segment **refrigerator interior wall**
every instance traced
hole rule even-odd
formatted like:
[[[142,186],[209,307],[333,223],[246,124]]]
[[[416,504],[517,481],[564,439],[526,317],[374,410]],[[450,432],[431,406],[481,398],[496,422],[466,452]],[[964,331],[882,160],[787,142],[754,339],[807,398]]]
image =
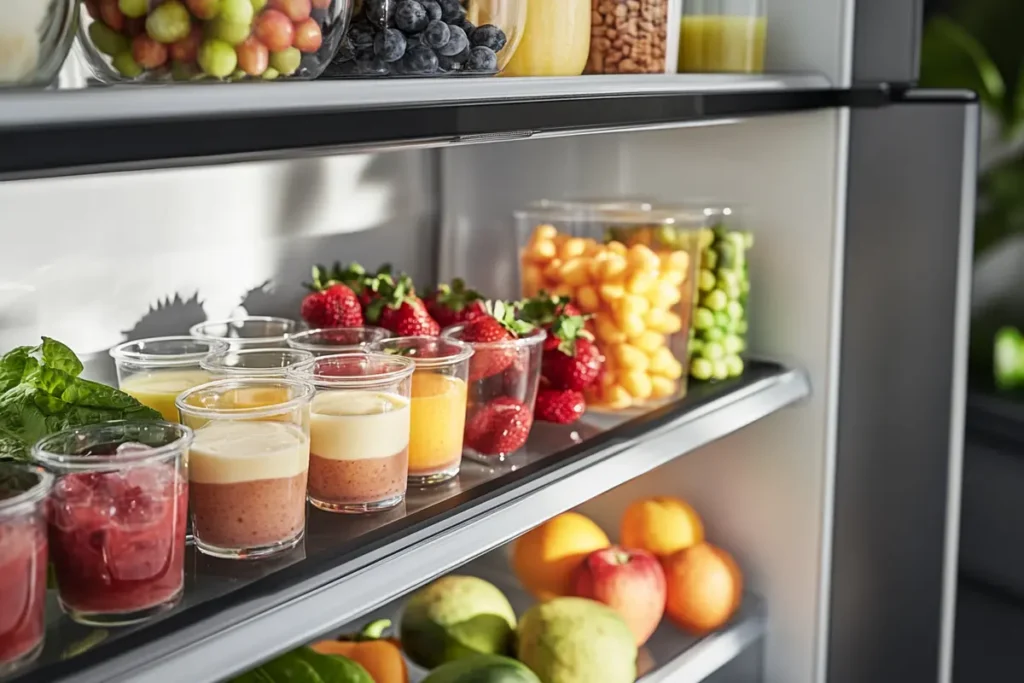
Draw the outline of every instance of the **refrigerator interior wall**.
[[[436,260],[436,156],[423,150],[290,161],[0,183],[0,209],[4,248],[0,252],[0,353],[18,344],[33,344],[44,334],[69,344],[87,360],[87,375],[113,382],[113,367],[105,351],[124,339],[187,333],[190,324],[225,317],[244,309],[251,314],[296,317],[311,263],[356,259],[373,267],[388,260],[424,282],[433,278]]]
[[[762,118],[729,125],[483,145],[445,150],[442,163],[441,277],[462,274],[481,287],[510,296],[516,295],[516,250],[511,211],[541,197],[650,197],[667,203],[697,197],[728,199],[742,205],[756,240],[751,255],[751,352],[791,362],[808,370],[814,392],[810,400],[605,495],[584,507],[615,535],[622,510],[635,497],[653,493],[678,494],[691,498],[710,524],[710,537],[738,555],[752,588],[768,599],[769,633],[765,664],[766,680],[799,683],[814,681],[816,648],[823,646],[820,612],[828,569],[821,569],[830,519],[830,419],[834,389],[830,372],[836,350],[836,298],[842,269],[836,241],[843,238],[835,220],[839,132],[844,128],[843,112],[824,111]]]

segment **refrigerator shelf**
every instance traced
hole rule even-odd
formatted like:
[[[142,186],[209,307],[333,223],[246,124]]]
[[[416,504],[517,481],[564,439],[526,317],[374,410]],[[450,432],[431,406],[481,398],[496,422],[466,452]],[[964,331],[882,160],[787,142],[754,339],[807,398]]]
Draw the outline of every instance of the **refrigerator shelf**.
[[[757,595],[747,592],[737,615],[722,629],[702,637],[696,637],[679,630],[666,618],[643,647],[638,661],[640,674],[637,683],[699,683],[750,648],[756,646],[765,635],[766,615],[763,600]],[[457,569],[455,573],[479,577],[492,583],[504,593],[520,617],[534,601],[510,572],[505,554],[502,550],[495,550]],[[363,625],[375,619],[388,618],[397,628],[405,600],[404,596],[339,629],[337,633],[349,633],[359,631]],[[429,672],[410,662],[410,683],[420,683]]]
[[[25,681],[165,683],[170,680],[198,683],[220,681],[274,655],[310,641],[499,546],[550,517],[771,414],[809,395],[810,388],[805,373],[770,362],[750,361],[744,377],[716,384],[692,386],[687,398],[631,418],[589,415],[573,426],[538,424],[523,453],[494,468],[465,462],[461,475],[446,486],[411,491],[404,506],[377,515],[349,516],[310,510],[304,543],[278,558],[247,562],[219,560],[191,552],[187,555],[185,594],[180,604],[161,618],[142,625],[99,632],[63,618],[50,591],[45,649],[35,663],[0,681]]]
[[[658,127],[714,121],[758,114],[841,106],[855,96],[884,101],[884,88],[869,88],[862,92],[832,89],[826,78],[816,74],[770,75],[593,76],[572,78],[524,78],[369,81],[316,81],[303,83],[113,87],[95,87],[73,90],[16,92],[5,95],[0,114],[0,179],[68,175],[113,170],[173,167],[401,147],[489,141],[583,132]]]

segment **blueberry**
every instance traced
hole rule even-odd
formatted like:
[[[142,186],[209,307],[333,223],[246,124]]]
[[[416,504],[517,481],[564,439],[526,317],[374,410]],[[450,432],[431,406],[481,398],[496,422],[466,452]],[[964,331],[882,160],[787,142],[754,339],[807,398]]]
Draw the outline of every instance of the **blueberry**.
[[[374,54],[385,62],[392,62],[401,59],[406,50],[407,43],[404,35],[399,30],[388,28],[377,34],[374,40]]]
[[[395,15],[395,23],[398,28],[406,33],[417,33],[423,30],[427,26],[428,22],[427,12],[421,3],[416,0],[399,0],[396,6]]]
[[[499,27],[489,24],[478,26],[470,37],[471,44],[475,47],[484,47],[488,48],[494,52],[500,51],[505,45],[507,41],[506,35]]]
[[[403,60],[403,68],[408,75],[432,74],[437,71],[439,64],[437,55],[430,49],[422,46],[418,46],[408,51]]]
[[[374,33],[368,24],[354,24],[349,30],[346,38],[356,50],[368,48],[372,47],[374,40]]]
[[[464,15],[464,10],[458,0],[437,0],[437,1],[441,8],[442,12],[441,18],[446,22],[450,22]]]
[[[444,72],[452,73],[461,71],[464,67],[465,60],[460,58],[463,53],[460,54],[453,57],[449,57],[442,55],[438,55],[439,69]],[[469,51],[466,49],[465,53],[467,60]]]
[[[471,38],[476,28],[468,19],[464,17],[464,16],[451,22],[452,25],[457,26],[463,29],[467,36]]]
[[[436,0],[420,0],[426,12],[429,21],[434,21],[442,18],[442,11],[441,7]]]
[[[472,47],[470,52],[469,59],[466,66],[468,70],[479,72],[497,72],[497,58],[495,52],[490,48],[483,46]]]
[[[450,37],[449,41],[441,47],[438,48],[438,53],[445,56],[453,56],[461,52],[469,46],[469,40],[464,30],[460,26],[449,25]]]
[[[413,47],[423,44],[423,33],[415,33],[411,34],[406,34],[406,41],[407,45],[406,50],[407,51]]]
[[[354,62],[354,73],[361,75],[383,75],[388,73],[388,64],[377,57],[370,56],[361,58]]]
[[[450,40],[451,36],[451,32],[448,25],[438,20],[430,22],[423,33],[423,43],[428,46],[437,49],[447,44]]]
[[[394,21],[395,5],[394,0],[364,0],[364,7],[366,15],[370,22],[380,27],[384,27],[389,25]]]

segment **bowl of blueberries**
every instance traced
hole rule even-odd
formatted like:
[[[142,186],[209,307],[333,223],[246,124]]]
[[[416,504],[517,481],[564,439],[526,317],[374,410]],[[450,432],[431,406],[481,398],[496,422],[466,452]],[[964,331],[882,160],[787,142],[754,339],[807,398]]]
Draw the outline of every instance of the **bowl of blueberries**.
[[[384,77],[491,76],[501,72],[518,45],[526,20],[526,0],[361,0],[357,0],[351,24],[323,78]]]

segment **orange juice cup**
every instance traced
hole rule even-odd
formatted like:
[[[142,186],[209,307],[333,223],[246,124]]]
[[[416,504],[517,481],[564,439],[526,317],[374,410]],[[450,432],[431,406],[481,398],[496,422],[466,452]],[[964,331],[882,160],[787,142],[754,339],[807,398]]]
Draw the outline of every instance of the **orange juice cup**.
[[[202,368],[202,362],[210,355],[227,351],[228,347],[225,342],[209,339],[198,339],[186,336],[167,336],[131,341],[119,345],[110,350],[110,354],[115,361],[119,388],[145,405],[158,411],[166,421],[178,422],[178,411],[175,405],[175,398],[183,392],[213,379],[211,373]]]
[[[387,339],[377,343],[375,349],[385,353],[407,356],[415,362],[415,369],[412,380],[411,417],[409,449],[409,484],[415,486],[430,485],[446,481],[457,475],[460,469],[467,398],[467,383],[469,360],[474,352],[466,343],[451,339],[421,336]]]

